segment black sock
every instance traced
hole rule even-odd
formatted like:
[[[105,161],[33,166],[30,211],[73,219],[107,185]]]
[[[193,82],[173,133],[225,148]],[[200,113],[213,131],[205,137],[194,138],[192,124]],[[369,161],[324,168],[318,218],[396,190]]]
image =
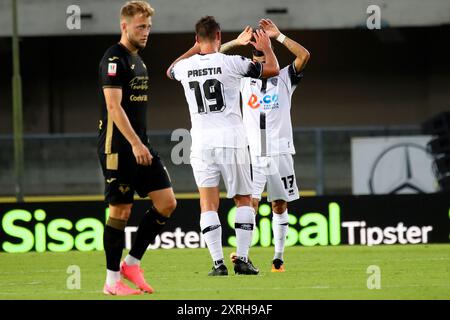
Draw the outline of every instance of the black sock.
[[[106,257],[107,269],[113,271],[120,271],[120,261],[122,256],[122,252],[124,247],[124,230],[117,229],[110,226],[106,225],[104,230],[104,234],[103,238]]]
[[[152,243],[156,237],[161,231],[165,225],[168,218],[160,215],[153,206],[151,209],[147,211],[139,224],[135,241],[129,253],[133,257],[137,259],[141,260],[150,243]]]

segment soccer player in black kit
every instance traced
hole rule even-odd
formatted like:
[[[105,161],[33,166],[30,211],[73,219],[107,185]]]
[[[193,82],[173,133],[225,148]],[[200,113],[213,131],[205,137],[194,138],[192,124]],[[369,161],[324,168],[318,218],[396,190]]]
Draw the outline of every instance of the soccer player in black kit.
[[[119,42],[108,49],[101,60],[99,68],[103,116],[99,126],[98,154],[105,180],[105,199],[109,206],[109,215],[104,232],[104,244],[107,268],[107,276],[103,291],[106,295],[126,295],[139,294],[143,292],[152,293],[153,289],[145,280],[139,263],[148,246],[161,231],[176,206],[176,202],[168,173],[157,152],[150,147],[146,133],[146,112],[148,100],[148,74],[146,66],[138,54],[138,50],[145,48],[152,24],[151,19],[155,11],[146,1],[129,1],[122,7],[120,16],[121,28],[121,38]],[[131,212],[135,191],[141,197],[149,197],[154,204],[145,214],[139,225],[135,241],[129,253],[121,264],[122,253],[124,246],[124,230]],[[134,283],[139,290],[131,288],[122,281],[122,277]]]

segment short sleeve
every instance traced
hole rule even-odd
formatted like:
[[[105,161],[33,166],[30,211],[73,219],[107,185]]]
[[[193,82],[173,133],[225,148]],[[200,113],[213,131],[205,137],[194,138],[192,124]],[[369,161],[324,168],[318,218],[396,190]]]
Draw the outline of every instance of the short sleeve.
[[[300,72],[295,71],[297,70],[295,68],[294,61],[288,68],[288,73],[290,81],[292,86],[298,85],[301,80],[302,79],[304,74],[302,69]]]
[[[101,62],[100,67],[100,72],[101,84],[103,88],[108,87],[113,87],[122,88],[122,79],[125,68],[120,58],[115,56],[113,57],[104,57]]]
[[[234,55],[236,56],[229,56],[228,62],[229,64],[230,70],[238,76],[242,77],[261,78],[262,74],[263,68],[262,64],[258,62],[254,62],[251,60],[242,56]]]
[[[245,86],[245,78],[241,78],[240,81],[240,91],[243,91]]]
[[[180,60],[173,66],[172,67],[170,71],[170,76],[171,74],[172,79],[179,81],[183,80],[182,79],[182,75],[183,65],[182,61],[184,60]]]

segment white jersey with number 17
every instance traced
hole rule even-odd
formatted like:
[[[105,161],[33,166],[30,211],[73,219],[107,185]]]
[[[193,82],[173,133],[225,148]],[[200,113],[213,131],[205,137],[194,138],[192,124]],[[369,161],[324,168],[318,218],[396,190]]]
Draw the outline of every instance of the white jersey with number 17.
[[[191,120],[192,151],[210,149],[218,147],[245,148],[248,144],[243,124],[239,101],[240,79],[245,77],[260,78],[262,73],[262,65],[241,56],[232,56],[219,53],[197,54],[189,58],[181,60],[175,64],[171,70],[171,76],[182,83],[189,108]]]

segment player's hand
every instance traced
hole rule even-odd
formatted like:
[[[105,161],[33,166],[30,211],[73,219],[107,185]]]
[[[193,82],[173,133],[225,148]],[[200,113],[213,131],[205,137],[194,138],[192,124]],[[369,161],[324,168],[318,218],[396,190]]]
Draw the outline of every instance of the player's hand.
[[[253,34],[253,36],[255,40],[255,42],[250,41],[251,44],[258,50],[264,52],[268,50],[271,50],[271,44],[269,36],[262,30],[261,29],[257,29]]]
[[[269,19],[262,19],[259,21],[259,25],[266,33],[271,38],[277,38],[280,34],[281,33],[276,25]]]
[[[247,44],[251,41],[253,34],[253,30],[250,26],[246,26],[246,27],[236,39],[237,43],[242,46],[248,45]]]
[[[136,159],[137,164],[147,166],[151,165],[153,156],[151,154],[149,150],[143,143],[140,143],[131,147],[134,155]]]

